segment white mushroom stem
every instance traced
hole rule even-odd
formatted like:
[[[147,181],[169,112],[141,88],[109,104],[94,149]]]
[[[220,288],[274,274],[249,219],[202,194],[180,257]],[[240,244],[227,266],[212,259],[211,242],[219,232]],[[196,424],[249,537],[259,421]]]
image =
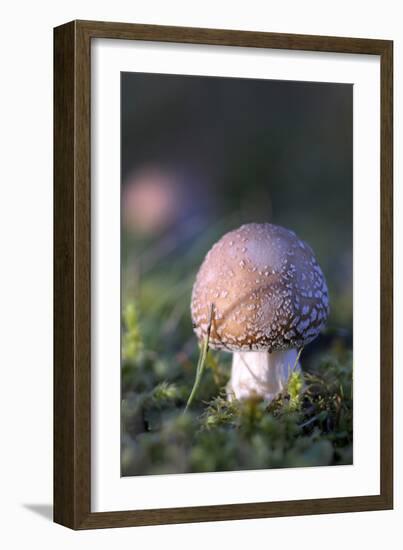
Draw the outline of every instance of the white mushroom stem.
[[[228,399],[235,398],[240,400],[255,397],[260,397],[269,401],[275,398],[278,394],[282,392],[286,385],[292,372],[300,372],[300,365],[298,359],[298,351],[295,349],[290,349],[286,351],[280,351],[269,353],[265,351],[253,352],[237,352],[233,353],[232,369],[231,378],[227,389]]]

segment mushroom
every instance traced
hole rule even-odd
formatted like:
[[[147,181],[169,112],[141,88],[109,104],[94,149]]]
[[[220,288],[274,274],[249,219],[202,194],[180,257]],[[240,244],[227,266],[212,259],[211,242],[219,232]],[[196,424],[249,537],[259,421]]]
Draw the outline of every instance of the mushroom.
[[[199,339],[213,348],[233,353],[231,378],[227,390],[228,398],[246,399],[254,396],[272,401],[286,386],[290,375],[293,371],[300,371],[299,356],[300,350],[317,337],[325,324],[329,313],[328,292],[325,278],[310,246],[299,238],[293,231],[268,223],[261,224],[249,223],[225,234],[208,252],[199,270],[192,290],[191,311],[194,330]]]

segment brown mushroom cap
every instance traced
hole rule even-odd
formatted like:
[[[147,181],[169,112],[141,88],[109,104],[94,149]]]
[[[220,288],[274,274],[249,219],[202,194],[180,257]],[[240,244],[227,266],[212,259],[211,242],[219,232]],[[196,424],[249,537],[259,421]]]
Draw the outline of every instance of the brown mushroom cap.
[[[211,347],[230,351],[261,350],[276,351],[302,347],[317,337],[324,325],[329,314],[328,293],[325,278],[309,245],[298,238],[294,232],[276,225],[266,224],[247,224],[224,235],[208,252],[199,270],[192,292],[191,311],[194,329],[199,339],[205,339],[213,303],[213,309],[209,341]]]

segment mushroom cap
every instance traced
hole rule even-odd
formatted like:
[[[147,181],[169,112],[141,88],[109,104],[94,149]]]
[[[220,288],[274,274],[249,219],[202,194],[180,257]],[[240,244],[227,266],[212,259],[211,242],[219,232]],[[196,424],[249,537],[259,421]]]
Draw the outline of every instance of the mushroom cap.
[[[209,344],[212,348],[230,351],[277,351],[304,346],[316,338],[326,322],[329,312],[328,292],[325,278],[310,246],[299,238],[293,231],[268,223],[261,224],[251,223],[225,234],[208,252],[199,270],[192,290],[191,313],[195,332],[199,339],[205,339],[210,324]]]

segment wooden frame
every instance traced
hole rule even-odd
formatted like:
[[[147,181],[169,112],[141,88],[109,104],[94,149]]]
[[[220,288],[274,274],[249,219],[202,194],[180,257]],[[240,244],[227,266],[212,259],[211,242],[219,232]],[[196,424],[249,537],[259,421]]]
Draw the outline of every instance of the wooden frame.
[[[393,175],[393,41],[312,36],[223,30],[80,21],[73,21],[54,29],[54,192],[54,480],[54,521],[74,529],[82,529],[256,518],[389,509],[393,507],[393,295],[393,237],[392,233]],[[91,462],[90,457],[91,428],[90,405],[90,333],[91,329],[90,254],[90,230],[91,208],[90,185],[90,48],[92,38],[106,38],[316,51],[378,55],[381,59],[381,357],[381,489],[379,495],[292,501],[93,513],[90,507]]]

